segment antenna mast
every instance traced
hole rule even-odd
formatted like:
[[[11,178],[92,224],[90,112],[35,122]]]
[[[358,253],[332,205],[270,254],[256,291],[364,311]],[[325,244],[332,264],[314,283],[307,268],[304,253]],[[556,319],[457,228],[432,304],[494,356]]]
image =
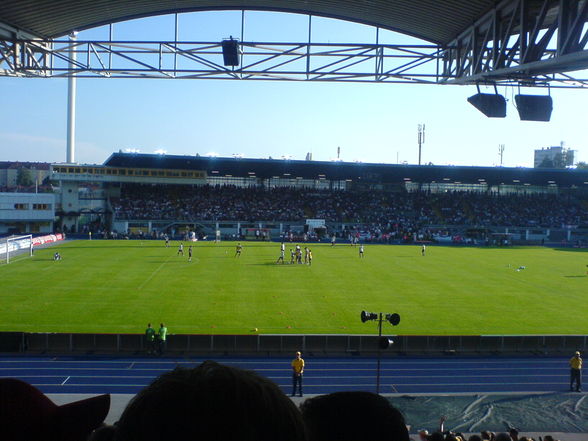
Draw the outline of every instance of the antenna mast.
[[[421,152],[422,146],[425,142],[425,124],[419,124],[418,127],[418,146],[419,150],[418,161],[418,165],[421,165]]]

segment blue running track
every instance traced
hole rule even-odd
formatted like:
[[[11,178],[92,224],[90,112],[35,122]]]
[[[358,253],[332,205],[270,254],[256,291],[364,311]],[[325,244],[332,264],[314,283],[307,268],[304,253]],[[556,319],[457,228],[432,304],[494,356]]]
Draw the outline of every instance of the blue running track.
[[[524,357],[466,358],[450,357],[438,358],[399,357],[382,359],[380,393],[419,394],[450,393],[520,393],[566,391],[569,387],[568,357]],[[19,378],[38,387],[45,393],[78,394],[112,393],[117,394],[134,394],[150,383],[157,376],[178,366],[195,367],[206,358],[125,358],[45,356],[11,357],[2,356],[0,360],[0,377]],[[372,358],[329,358],[307,357],[304,381],[304,394],[322,394],[338,391],[361,390],[375,391],[376,375],[376,360]],[[253,370],[274,381],[287,393],[291,392],[290,358],[226,358],[222,357],[214,359],[225,364]]]

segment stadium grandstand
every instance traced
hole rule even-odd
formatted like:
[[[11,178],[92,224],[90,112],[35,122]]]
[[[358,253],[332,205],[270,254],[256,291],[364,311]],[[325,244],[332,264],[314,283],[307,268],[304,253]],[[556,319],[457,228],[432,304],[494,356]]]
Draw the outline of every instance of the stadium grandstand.
[[[117,236],[139,233],[154,237],[164,234],[179,235],[188,230],[210,238],[218,229],[224,237],[237,238],[246,237],[249,229],[262,229],[276,239],[292,234],[298,237],[308,233],[314,238],[323,235],[335,235],[345,240],[351,235],[361,234],[362,240],[387,243],[398,241],[431,241],[487,244],[506,238],[511,243],[563,242],[584,245],[588,237],[588,171],[577,169],[536,169],[492,167],[422,166],[266,159],[227,158],[126,153],[114,153],[101,165],[52,164],[51,179],[58,195],[56,210],[59,228],[68,233],[87,232]]]
[[[318,440],[322,424],[329,439],[376,440],[377,427],[392,422],[396,441],[472,441],[587,440],[588,401],[581,389],[582,356],[588,349],[585,248],[588,244],[588,169],[549,167],[557,161],[541,159],[539,168],[436,166],[420,165],[114,153],[102,164],[78,164],[75,159],[75,78],[194,78],[469,85],[479,90],[467,100],[487,117],[505,118],[507,101],[497,87],[519,89],[514,99],[521,121],[550,121],[554,103],[550,95],[525,95],[520,88],[587,88],[588,48],[588,0],[445,0],[386,0],[333,2],[329,0],[179,0],[172,2],[157,0],[8,0],[0,2],[0,76],[68,79],[68,143],[65,163],[0,163],[0,237],[0,271],[0,440],[72,440],[101,439],[271,439]],[[245,10],[297,13],[308,15],[308,43],[244,41]],[[241,12],[241,38],[218,41],[181,41],[178,14],[228,9]],[[375,29],[375,43],[312,43],[312,16],[354,22]],[[115,22],[166,15],[172,16],[174,41],[113,41]],[[284,263],[285,246],[270,241],[314,242],[315,262],[299,249],[297,265]],[[409,46],[382,43],[379,30],[399,32],[427,43]],[[108,25],[108,41],[76,40],[76,32]],[[328,405],[312,398],[337,392],[361,392],[347,401]],[[359,248],[334,246],[336,242],[361,244]],[[480,86],[493,88],[495,93],[481,93]],[[427,248],[429,244],[468,245]]]

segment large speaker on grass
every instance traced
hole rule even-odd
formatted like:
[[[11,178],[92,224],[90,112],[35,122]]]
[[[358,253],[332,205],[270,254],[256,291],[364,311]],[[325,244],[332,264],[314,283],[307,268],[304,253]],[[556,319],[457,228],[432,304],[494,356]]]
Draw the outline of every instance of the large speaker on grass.
[[[537,95],[519,95],[521,94],[515,96],[515,102],[521,120],[526,121],[541,121],[546,122],[550,121],[551,114],[553,109],[553,101],[551,96]]]
[[[506,100],[502,95],[496,94],[477,93],[466,100],[471,104],[488,117],[495,118],[504,118],[506,115]]]

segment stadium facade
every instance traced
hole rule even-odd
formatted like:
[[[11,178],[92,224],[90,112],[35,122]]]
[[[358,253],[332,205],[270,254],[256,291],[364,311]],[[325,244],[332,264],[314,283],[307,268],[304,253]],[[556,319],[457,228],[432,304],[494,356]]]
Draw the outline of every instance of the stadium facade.
[[[205,186],[228,186],[271,190],[282,188],[307,189],[321,191],[344,191],[365,192],[367,200],[371,192],[446,194],[450,192],[464,192],[505,196],[514,195],[549,194],[563,198],[576,198],[585,211],[588,198],[588,171],[576,169],[542,169],[498,167],[426,166],[269,159],[226,158],[128,153],[113,153],[102,165],[52,164],[50,177],[57,191],[55,209],[56,227],[71,232],[81,231],[83,226],[98,221],[107,228],[120,232],[140,230],[146,233],[155,230],[160,231],[173,224],[174,219],[138,219],[117,217],[112,204],[128,186],[138,186],[187,189]],[[207,233],[220,229],[223,234],[236,233],[247,227],[269,229],[274,234],[296,227],[304,228],[304,219],[290,219],[281,223],[270,219],[241,220],[201,217],[196,216],[188,221],[184,219],[176,225],[192,225]],[[555,229],[528,229],[529,225],[519,225],[517,231],[520,239],[537,238],[559,240],[574,240],[584,236],[588,225],[562,225]],[[493,224],[493,233],[509,233],[509,227]],[[334,229],[343,227],[334,225]]]
[[[424,192],[430,194],[464,193],[501,196],[548,194],[558,198],[574,198],[585,213],[588,206],[588,170],[566,169],[403,165],[271,159],[227,158],[197,156],[126,153],[113,153],[102,165],[72,164],[52,164],[48,174],[53,186],[27,192],[17,189],[8,189],[0,195],[0,234],[15,233],[79,232],[93,224],[110,231],[126,232],[140,230],[146,233],[163,230],[175,224],[179,227],[193,228],[208,234],[220,229],[224,235],[239,235],[243,228],[262,228],[276,235],[292,229],[304,229],[307,220],[301,217],[277,220],[271,218],[225,219],[205,213],[182,219],[135,218],[117,215],[112,202],[120,198],[126,188],[139,187],[188,191],[205,186],[227,186],[268,190],[284,188],[314,190],[321,192],[364,192],[366,201],[370,199],[370,194],[392,194]],[[588,236],[588,225],[559,225],[555,228],[533,228],[523,223],[519,225],[492,225],[493,234],[515,233],[519,239],[574,240]],[[331,231],[344,228],[345,220],[329,225]],[[315,218],[314,213],[305,213],[310,218]]]

